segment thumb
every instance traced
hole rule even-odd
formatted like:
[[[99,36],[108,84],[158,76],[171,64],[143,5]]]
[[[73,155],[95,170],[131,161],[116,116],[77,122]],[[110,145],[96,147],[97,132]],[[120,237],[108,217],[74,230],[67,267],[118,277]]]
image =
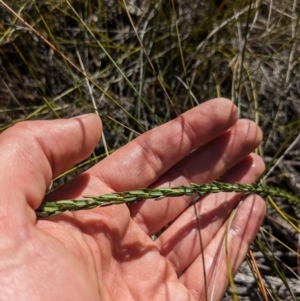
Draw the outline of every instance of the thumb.
[[[14,217],[21,212],[29,215],[35,220],[35,214],[34,210],[39,206],[52,179],[88,156],[99,141],[101,135],[102,127],[100,119],[95,114],[89,114],[70,119],[46,121],[28,121],[20,123],[3,132],[0,136],[0,151],[1,155],[0,168],[0,220],[4,217]]]

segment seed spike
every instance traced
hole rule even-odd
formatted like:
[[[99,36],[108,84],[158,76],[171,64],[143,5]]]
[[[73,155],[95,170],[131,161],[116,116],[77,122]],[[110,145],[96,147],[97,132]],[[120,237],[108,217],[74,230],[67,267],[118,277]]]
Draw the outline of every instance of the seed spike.
[[[230,192],[242,193],[246,195],[253,194],[257,194],[262,197],[271,196],[284,198],[288,200],[300,211],[300,198],[296,195],[276,187],[263,185],[258,183],[250,184],[244,184],[238,183],[232,184],[215,181],[210,184],[201,184],[191,183],[191,186],[180,186],[171,188],[165,187],[161,187],[156,189],[146,188],[131,191],[117,192],[100,196],[87,196],[80,200],[62,200],[54,202],[43,202],[40,207],[36,210],[37,218],[49,217],[61,214],[66,211],[74,211],[91,209],[97,207],[102,207],[117,204],[131,204],[139,202],[146,199],[160,200],[167,197],[171,197],[190,196],[195,194],[201,196],[211,193]]]

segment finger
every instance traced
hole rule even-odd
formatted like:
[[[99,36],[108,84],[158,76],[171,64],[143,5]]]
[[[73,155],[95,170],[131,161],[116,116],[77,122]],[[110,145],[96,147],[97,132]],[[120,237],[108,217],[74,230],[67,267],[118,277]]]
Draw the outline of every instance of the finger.
[[[260,129],[252,122],[248,120],[238,120],[230,130],[216,138],[196,151],[176,165],[152,186],[154,187],[165,186],[170,186],[189,185],[190,182],[201,183],[205,183],[210,182],[218,178],[240,161],[261,143],[262,135]],[[191,197],[184,197],[182,198],[171,198],[165,199],[160,202],[148,201],[130,206],[131,215],[134,220],[150,235],[155,233],[175,218],[190,204]],[[261,166],[258,166],[258,173],[261,172]]]
[[[206,248],[227,219],[233,208],[235,208],[241,199],[241,195],[233,193],[220,193],[216,195],[213,194],[201,199],[194,207],[190,207],[178,217],[171,226],[162,233],[155,242],[161,254],[167,258],[173,265],[177,274],[181,274],[198,256],[201,250]],[[253,164],[259,165],[262,173],[264,165],[260,156],[253,154],[243,160],[230,170],[234,173],[237,172],[235,177],[231,179],[237,182],[247,183],[255,181],[259,175],[256,169],[253,173]],[[202,247],[200,243],[198,229],[199,223],[201,228]],[[198,216],[198,223],[195,215],[195,208]],[[230,180],[224,177],[224,181]]]
[[[224,245],[225,233],[227,225],[224,223],[220,230],[214,238],[204,250],[204,258],[200,255],[182,275],[180,281],[192,292],[196,300],[203,300],[205,296],[205,289],[208,291],[208,300],[219,300],[223,295],[228,285],[228,274],[226,262],[226,258]],[[266,206],[263,200],[257,196],[249,196],[241,204],[236,213],[228,231],[228,252],[230,260],[230,267],[234,275],[245,257],[250,245],[254,239],[264,218]],[[204,282],[204,268],[205,272],[206,282]]]
[[[119,191],[135,189],[148,186],[155,181],[170,168],[193,150],[198,148],[204,145],[225,131],[233,125],[237,118],[237,112],[236,108],[231,101],[224,99],[215,99],[202,104],[190,110],[171,121],[159,127],[149,131],[126,145],[92,168],[88,173],[99,180],[94,182],[96,183],[91,183],[89,193],[99,192],[99,181],[107,184],[113,191]]]
[[[28,208],[27,201],[31,208],[35,209],[40,205],[46,190],[52,179],[75,164],[81,161],[89,155],[98,142],[101,134],[102,125],[100,120],[95,114],[91,114],[65,120],[45,121],[34,121],[22,122],[16,125],[4,132],[0,135],[0,151],[1,155],[0,170],[0,190],[2,195],[1,200],[1,214],[6,215],[15,216],[17,211],[24,211],[31,212],[31,217],[35,216],[34,211]]]
[[[226,171],[224,174],[219,177],[219,181],[221,182],[228,183],[234,183],[238,182],[243,183],[251,183],[259,178],[265,169],[265,164],[262,158],[254,153],[252,153],[246,157],[232,168]]]

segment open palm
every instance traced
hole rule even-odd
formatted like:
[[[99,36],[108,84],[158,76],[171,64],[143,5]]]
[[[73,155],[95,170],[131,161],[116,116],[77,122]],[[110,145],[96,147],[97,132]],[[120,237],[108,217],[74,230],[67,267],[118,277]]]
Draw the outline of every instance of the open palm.
[[[216,300],[221,298],[227,286],[227,272],[223,247],[226,222],[231,211],[241,200],[241,195],[221,193],[204,197],[197,204],[202,240],[202,250],[200,245],[196,219],[191,197],[169,198],[159,201],[150,200],[129,206],[118,205],[64,214],[53,218],[37,220],[34,211],[41,204],[46,190],[52,179],[88,156],[99,141],[102,125],[97,116],[91,114],[67,120],[41,121],[20,123],[0,135],[1,170],[0,229],[0,300],[202,300],[206,297]],[[113,191],[121,191],[147,187],[188,185],[192,182],[200,183],[212,181],[220,177],[225,182],[250,182],[256,180],[264,167],[260,158],[250,152],[261,142],[261,132],[255,124],[247,120],[237,120],[235,107],[229,100],[215,99],[198,106],[166,124],[147,132],[123,147],[84,173],[47,196],[47,200],[79,198],[85,195],[99,195]],[[265,207],[263,200],[256,196],[249,196],[239,206],[229,231],[229,251],[232,267],[235,272],[243,259],[263,219]],[[166,226],[170,225],[154,242],[150,237]]]

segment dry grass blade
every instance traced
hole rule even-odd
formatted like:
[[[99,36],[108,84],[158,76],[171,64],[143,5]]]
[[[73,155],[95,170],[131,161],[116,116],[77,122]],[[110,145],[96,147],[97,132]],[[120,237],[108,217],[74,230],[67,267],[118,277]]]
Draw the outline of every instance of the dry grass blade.
[[[140,0],[66,1],[0,0],[0,61],[1,91],[0,110],[0,132],[22,120],[68,118],[97,110],[103,121],[107,148],[100,142],[94,152],[99,160],[130,141],[141,133],[173,118],[179,113],[187,111],[193,105],[188,98],[192,96],[200,104],[211,98],[224,97],[237,100],[241,118],[253,119],[262,129],[265,137],[257,153],[261,155],[267,166],[264,183],[270,183],[293,192],[288,195],[290,203],[284,202],[284,195],[277,190],[280,197],[267,201],[267,215],[261,229],[266,229],[270,236],[264,236],[262,231],[257,235],[263,247],[251,246],[265,285],[269,300],[296,300],[300,295],[299,285],[293,286],[293,281],[300,280],[290,270],[299,268],[299,231],[298,198],[292,195],[300,195],[300,149],[296,146],[299,134],[300,64],[298,31],[300,19],[298,1],[212,1],[202,0],[150,1]],[[54,180],[54,189],[94,164],[96,160],[90,157]],[[247,298],[253,300],[262,299],[265,294],[258,291],[259,284],[255,281],[248,287]],[[54,201],[44,214],[50,214],[68,206],[76,208],[80,203],[76,200],[66,201],[58,208]],[[285,284],[280,288],[266,277],[275,275],[277,281],[286,276],[290,287]],[[236,285],[239,298],[244,300],[245,282]],[[95,198],[85,198],[82,203],[88,207],[87,201],[95,204]],[[229,290],[223,300],[233,299]],[[110,204],[111,200],[100,203],[101,206]],[[261,254],[267,254],[261,263]],[[276,268],[271,264],[277,260]],[[130,205],[131,196],[126,200]],[[223,191],[231,188],[223,186]],[[138,201],[135,195],[132,201]],[[289,257],[291,251],[294,257]]]

